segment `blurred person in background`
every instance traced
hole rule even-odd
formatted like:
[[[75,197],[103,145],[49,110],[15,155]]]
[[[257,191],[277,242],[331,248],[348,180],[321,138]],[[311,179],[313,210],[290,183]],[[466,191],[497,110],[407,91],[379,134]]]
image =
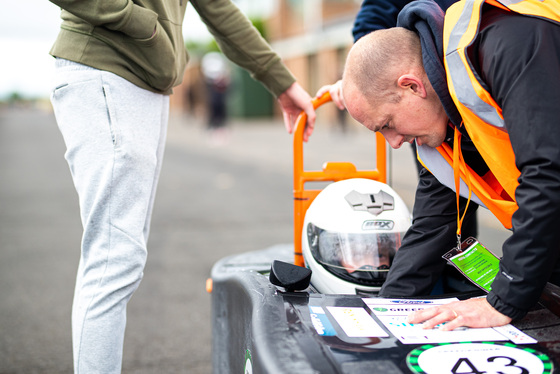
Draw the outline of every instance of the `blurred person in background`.
[[[231,80],[230,73],[227,62],[221,53],[215,52],[205,54],[201,62],[202,66],[202,71],[206,85],[207,101],[207,124],[210,135],[210,139],[213,144],[219,145],[227,140],[227,131],[226,126],[228,117],[227,114],[227,98]]]

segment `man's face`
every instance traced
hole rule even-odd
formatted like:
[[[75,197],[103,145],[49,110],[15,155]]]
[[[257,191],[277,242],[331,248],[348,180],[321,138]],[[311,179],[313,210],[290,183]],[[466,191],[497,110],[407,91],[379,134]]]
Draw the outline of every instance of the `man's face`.
[[[347,109],[351,116],[367,128],[375,132],[380,131],[392,148],[397,149],[405,142],[412,143],[415,139],[419,145],[426,145],[432,147],[437,147],[444,141],[449,120],[439,100],[430,100],[405,92],[398,103],[386,102],[373,105],[360,93],[354,88],[350,87],[343,93]]]

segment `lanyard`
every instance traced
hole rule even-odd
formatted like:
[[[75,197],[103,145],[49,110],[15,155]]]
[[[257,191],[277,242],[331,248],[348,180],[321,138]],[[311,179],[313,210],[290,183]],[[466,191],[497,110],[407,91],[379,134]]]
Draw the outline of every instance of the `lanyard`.
[[[454,131],[453,156],[453,166],[455,183],[457,207],[457,248],[460,249],[461,247],[461,231],[462,223],[465,217],[471,198],[472,190],[471,181],[469,175],[468,170],[465,171],[465,180],[469,189],[469,195],[465,209],[461,217],[459,204],[460,198],[460,166],[465,164],[460,147],[461,134],[457,126]]]

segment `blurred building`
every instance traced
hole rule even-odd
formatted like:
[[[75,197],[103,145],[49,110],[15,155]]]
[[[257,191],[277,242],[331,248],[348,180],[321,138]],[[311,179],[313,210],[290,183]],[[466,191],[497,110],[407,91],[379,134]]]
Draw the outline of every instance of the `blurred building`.
[[[304,88],[313,96],[321,86],[336,82],[340,78],[347,53],[353,42],[351,31],[354,19],[361,4],[361,0],[274,0],[273,12],[264,20],[266,32],[265,37],[282,58]],[[279,107],[275,105],[271,96],[267,98],[271,105],[264,103],[262,91],[252,92],[260,89],[260,85],[247,81],[249,75],[241,72],[236,85],[242,91],[233,95],[237,100],[232,111],[233,115],[239,117],[256,115],[260,116],[273,115],[279,116]],[[200,71],[196,59],[190,62],[182,85],[176,88],[172,100],[172,109],[194,113],[200,112],[204,105],[198,103],[204,96],[193,92],[200,84]],[[332,122],[341,120],[334,105],[323,108],[320,115]],[[262,101],[253,106],[261,108],[260,112],[250,105],[257,99]]]
[[[271,46],[277,51],[305,89],[313,96],[322,85],[334,83],[341,78],[346,56],[353,42],[351,31],[355,17],[361,4],[360,0],[278,0],[277,14],[269,19],[267,25]],[[338,121],[337,109],[333,106],[327,106],[318,113],[321,117],[326,115],[330,122]]]

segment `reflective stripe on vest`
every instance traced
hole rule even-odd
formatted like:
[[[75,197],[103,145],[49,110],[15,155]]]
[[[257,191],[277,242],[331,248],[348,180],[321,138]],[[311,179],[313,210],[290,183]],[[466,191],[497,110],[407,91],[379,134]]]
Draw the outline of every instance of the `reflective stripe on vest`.
[[[511,228],[511,216],[518,209],[514,199],[520,173],[515,164],[515,159],[509,138],[505,128],[501,109],[480,83],[478,75],[471,69],[466,50],[478,35],[482,6],[485,2],[504,9],[557,22],[560,18],[560,5],[558,0],[499,0],[463,0],[452,5],[446,12],[444,28],[444,60],[450,93],[460,113],[469,136],[491,171],[488,175],[480,177],[465,165],[461,165],[461,180],[468,172],[474,195],[473,200],[489,208],[506,228]],[[452,149],[445,144],[437,148],[439,157],[433,152],[426,152],[426,147],[418,147],[418,155],[422,162],[444,184],[454,190],[452,163]],[[461,187],[460,195],[468,197],[468,189]],[[447,170],[440,168],[442,160],[449,164]]]

